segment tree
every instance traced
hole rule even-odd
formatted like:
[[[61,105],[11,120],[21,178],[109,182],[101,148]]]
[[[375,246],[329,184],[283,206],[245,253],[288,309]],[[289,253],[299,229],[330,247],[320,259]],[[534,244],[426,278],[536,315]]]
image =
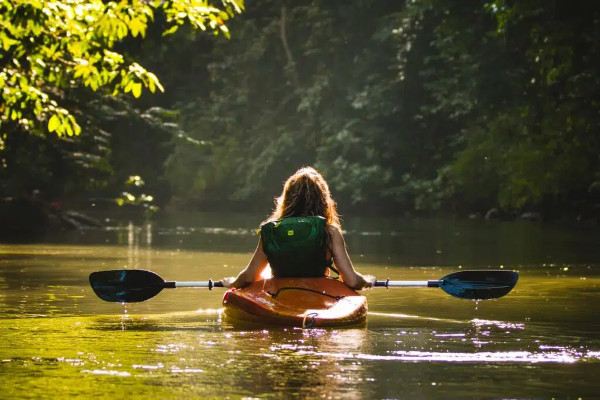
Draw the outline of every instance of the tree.
[[[167,173],[171,182],[177,182],[176,195],[222,205],[225,200],[264,210],[272,200],[264,194],[279,192],[283,180],[301,165],[313,164],[324,172],[341,203],[362,205],[385,196],[381,194],[390,182],[390,172],[400,159],[393,154],[399,142],[390,131],[396,133],[397,119],[403,104],[396,103],[399,83],[392,67],[395,59],[391,15],[402,8],[402,4],[369,0],[359,2],[302,0],[293,2],[263,1],[231,25],[236,34],[228,43],[216,43],[211,54],[211,62],[202,76],[208,78],[209,102],[203,93],[181,109],[182,126],[193,139],[210,144],[200,151],[192,142],[176,141],[176,155],[169,158]]]
[[[163,89],[157,77],[139,64],[115,50],[115,46],[128,36],[143,37],[157,12],[165,13],[167,24],[164,34],[174,33],[180,25],[187,23],[195,28],[229,35],[225,22],[243,9],[243,0],[221,0],[220,8],[207,1],[156,0],[152,1],[141,0],[119,1],[81,0],[44,1],[40,0],[5,0],[0,3],[0,44],[3,50],[0,56],[0,86],[2,90],[2,102],[0,106],[0,150],[7,134],[7,128],[16,125],[21,129],[38,133],[55,132],[58,136],[79,134],[81,128],[75,117],[63,103],[78,86],[84,86],[94,91],[101,88],[115,95],[121,93],[130,93],[137,98],[141,95],[143,86],[151,92]]]
[[[489,2],[428,0],[408,3],[403,13],[398,58],[409,63],[421,60],[424,69],[409,78],[421,82],[426,96],[420,99],[421,132],[434,132],[440,124],[444,127],[446,155],[435,163],[439,172],[436,177],[425,177],[414,187],[436,201],[429,201],[434,207],[453,205],[467,212],[498,206],[508,211],[534,209],[559,214],[563,210],[579,210],[594,201],[598,181],[600,137],[597,132],[600,113],[598,98],[600,86],[597,69],[600,58],[598,34],[600,26],[600,7],[594,2],[569,2],[561,0],[505,1],[501,0]],[[422,37],[431,37],[427,47],[415,46]],[[415,60],[418,52],[425,52]]]

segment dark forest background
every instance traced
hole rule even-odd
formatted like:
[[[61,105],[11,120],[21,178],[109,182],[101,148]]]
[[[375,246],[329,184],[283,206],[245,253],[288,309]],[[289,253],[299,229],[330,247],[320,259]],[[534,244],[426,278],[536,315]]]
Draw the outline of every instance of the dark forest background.
[[[159,14],[144,39],[130,37],[117,45],[120,51],[137,60],[160,78],[166,93],[141,95],[140,99],[74,87],[67,99],[83,130],[78,137],[32,134],[3,124],[4,147],[0,152],[0,199],[38,199],[44,204],[76,205],[91,198],[119,198],[129,176],[140,176],[145,183],[143,190],[161,210],[248,211],[268,212],[286,177],[303,165],[313,165],[323,173],[345,214],[483,216],[492,213],[510,218],[532,212],[545,218],[599,219],[600,207],[600,3],[592,1],[536,0],[520,1],[434,0],[425,1],[247,0],[245,12],[228,22],[231,39],[181,28],[171,36],[163,36],[164,24]]]

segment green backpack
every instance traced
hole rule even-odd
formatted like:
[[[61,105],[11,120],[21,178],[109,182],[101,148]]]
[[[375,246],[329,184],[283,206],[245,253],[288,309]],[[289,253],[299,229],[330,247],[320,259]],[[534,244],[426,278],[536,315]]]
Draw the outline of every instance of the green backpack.
[[[289,217],[265,223],[261,228],[261,235],[263,248],[273,272],[273,277],[320,277],[325,276],[326,269],[331,266],[331,261],[326,260],[327,240],[325,218],[317,216],[303,216],[301,217]]]

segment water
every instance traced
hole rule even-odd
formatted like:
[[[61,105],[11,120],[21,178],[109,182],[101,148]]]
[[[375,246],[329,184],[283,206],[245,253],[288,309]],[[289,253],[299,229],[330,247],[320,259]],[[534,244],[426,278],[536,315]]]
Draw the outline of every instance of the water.
[[[110,230],[54,234],[38,244],[0,245],[0,386],[3,398],[197,398],[429,398],[529,398],[592,399],[600,396],[596,378],[600,373],[600,262],[598,229],[547,225],[487,223],[480,221],[418,221],[348,220],[345,225],[350,253],[358,270],[383,278],[414,280],[437,279],[454,271],[470,268],[502,268],[518,270],[521,279],[513,291],[501,299],[477,302],[455,299],[438,289],[374,289],[367,291],[369,315],[366,327],[345,329],[307,329],[233,326],[221,319],[221,289],[166,289],[148,302],[124,305],[104,302],[94,296],[86,280],[91,271],[121,268],[149,268],[169,280],[208,280],[236,274],[248,260],[257,240],[253,230],[259,217],[202,215],[177,221],[159,221],[153,226],[113,225]]]

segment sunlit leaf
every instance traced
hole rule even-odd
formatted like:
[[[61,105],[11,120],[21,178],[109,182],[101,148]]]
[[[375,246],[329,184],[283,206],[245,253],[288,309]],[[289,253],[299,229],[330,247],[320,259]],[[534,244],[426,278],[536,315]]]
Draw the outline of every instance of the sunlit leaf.
[[[140,83],[134,83],[132,87],[132,93],[134,96],[136,98],[140,97],[142,90],[142,84]]]
[[[164,31],[162,35],[165,36],[175,33],[178,30],[179,26],[177,25],[173,25],[172,27]]]
[[[55,114],[50,117],[48,124],[48,131],[50,132],[54,132],[61,124],[59,117]]]

